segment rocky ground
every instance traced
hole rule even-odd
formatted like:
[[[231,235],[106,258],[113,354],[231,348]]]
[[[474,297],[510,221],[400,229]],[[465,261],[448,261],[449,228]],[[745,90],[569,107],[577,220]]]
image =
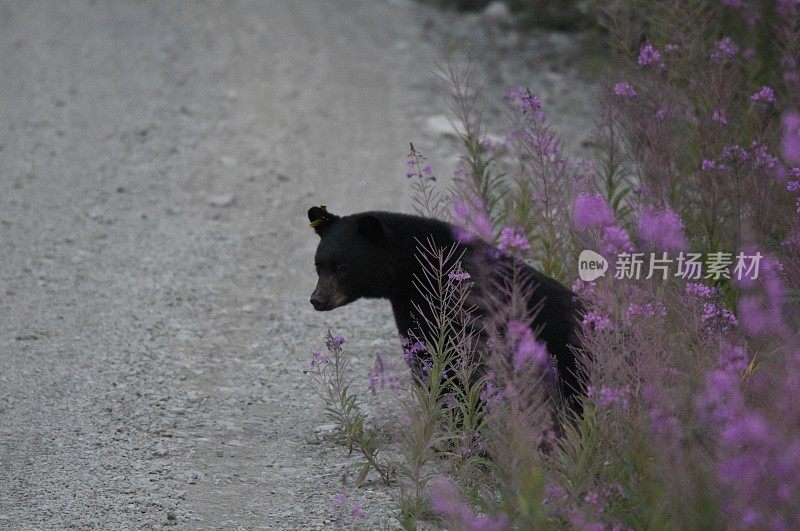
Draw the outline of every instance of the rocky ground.
[[[587,137],[590,96],[576,68],[574,39],[568,35],[511,32],[499,16],[445,14],[407,1],[129,2],[0,1],[0,528],[126,528],[177,525],[189,528],[397,528],[397,492],[371,479],[361,490],[341,481],[353,459],[326,437],[330,430],[305,369],[328,328],[345,336],[364,390],[376,350],[399,355],[390,308],[382,301],[363,301],[329,313],[315,313],[306,301],[315,281],[312,259],[317,239],[307,226],[306,209],[322,202],[343,213],[369,209],[408,210],[405,158],[410,140],[445,174],[453,167],[456,143],[439,125],[447,110],[436,84],[434,64],[468,48],[492,101],[515,84],[529,84],[574,147]],[[365,508],[366,517],[334,521],[330,505],[340,491]],[[488,106],[490,125],[500,127],[498,102]]]

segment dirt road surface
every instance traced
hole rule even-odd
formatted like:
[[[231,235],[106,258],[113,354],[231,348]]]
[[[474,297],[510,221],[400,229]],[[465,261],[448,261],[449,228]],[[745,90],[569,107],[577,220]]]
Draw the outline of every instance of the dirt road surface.
[[[356,358],[354,370],[368,378],[376,350],[399,351],[388,303],[367,300],[327,314],[313,312],[307,299],[315,281],[312,259],[317,239],[307,226],[306,209],[321,202],[342,213],[371,209],[408,210],[405,157],[410,140],[443,168],[453,168],[454,141],[429,127],[428,117],[446,113],[432,70],[451,50],[474,44],[477,67],[493,96],[519,82],[532,84],[553,105],[570,110],[556,114],[573,142],[585,137],[580,113],[587,97],[561,54],[570,37],[537,33],[533,46],[499,28],[488,32],[481,17],[445,14],[404,1],[120,2],[64,1],[0,1],[0,528],[129,528],[177,525],[189,528],[397,528],[397,491],[370,480],[361,490],[341,483],[350,457],[325,437],[326,421],[305,369],[328,328],[345,336]],[[334,521],[330,506],[339,491],[364,507],[366,518]]]

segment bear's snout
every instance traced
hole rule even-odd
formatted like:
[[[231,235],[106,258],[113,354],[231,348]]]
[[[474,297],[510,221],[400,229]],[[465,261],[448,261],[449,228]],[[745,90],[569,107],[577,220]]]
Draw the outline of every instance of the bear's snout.
[[[323,300],[315,293],[313,293],[310,298],[310,302],[314,309],[318,311],[324,311],[326,308]]]

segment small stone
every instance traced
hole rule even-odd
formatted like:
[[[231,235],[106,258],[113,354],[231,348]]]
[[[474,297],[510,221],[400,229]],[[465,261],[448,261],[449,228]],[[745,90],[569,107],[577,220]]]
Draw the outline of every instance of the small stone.
[[[427,118],[424,126],[427,132],[433,136],[454,137],[458,137],[463,132],[463,128],[459,123],[453,122],[445,115],[434,115]]]
[[[207,202],[210,206],[221,208],[228,207],[234,204],[235,200],[235,196],[232,194],[221,194],[219,195],[210,196],[207,198]]]
[[[483,17],[490,23],[501,25],[511,25],[513,20],[511,12],[508,6],[503,1],[493,1],[486,6],[482,13]]]

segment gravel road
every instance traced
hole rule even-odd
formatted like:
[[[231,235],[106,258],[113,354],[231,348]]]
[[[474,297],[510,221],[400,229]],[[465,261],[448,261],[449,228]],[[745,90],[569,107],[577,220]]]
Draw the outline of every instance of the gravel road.
[[[329,528],[335,526],[330,506],[336,493],[345,492],[365,509],[366,518],[341,520],[338,526],[396,528],[396,491],[370,480],[361,490],[342,484],[342,476],[353,459],[326,438],[326,422],[305,369],[328,327],[347,337],[356,372],[368,377],[376,350],[398,351],[389,304],[367,300],[330,313],[314,313],[307,301],[315,280],[312,259],[317,240],[304,215],[310,205],[324,203],[337,212],[377,209],[406,210],[405,156],[410,140],[446,173],[454,165],[454,141],[430,127],[429,117],[446,114],[432,70],[452,50],[473,46],[476,65],[493,97],[517,83],[527,83],[556,109],[557,124],[576,145],[587,135],[582,119],[588,96],[570,62],[570,37],[540,32],[523,41],[517,34],[486,27],[480,16],[446,14],[405,1],[309,1],[147,2],[0,0],[0,528],[127,528],[178,525],[189,528]]]

